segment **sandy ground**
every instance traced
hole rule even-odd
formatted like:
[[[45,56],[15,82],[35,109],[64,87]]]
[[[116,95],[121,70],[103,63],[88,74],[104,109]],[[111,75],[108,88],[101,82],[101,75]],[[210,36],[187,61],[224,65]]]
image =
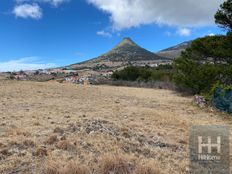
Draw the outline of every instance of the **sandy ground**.
[[[192,97],[184,97],[172,91],[164,90],[119,87],[103,86],[82,86],[70,84],[61,84],[53,82],[43,83],[30,82],[8,81],[0,80],[0,173],[41,173],[48,160],[56,160],[64,163],[73,160],[77,161],[88,166],[94,171],[101,156],[105,154],[122,154],[133,160],[131,162],[146,163],[152,163],[164,174],[178,174],[187,173],[189,161],[188,148],[188,138],[190,125],[228,125],[231,127],[232,120],[224,114],[208,109],[200,109],[192,104]]]

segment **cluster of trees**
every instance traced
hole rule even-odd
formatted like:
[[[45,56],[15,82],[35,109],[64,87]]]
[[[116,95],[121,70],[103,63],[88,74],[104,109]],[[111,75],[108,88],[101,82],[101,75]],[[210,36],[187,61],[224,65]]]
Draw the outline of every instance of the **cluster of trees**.
[[[220,8],[215,15],[215,22],[222,28],[227,31],[227,35],[209,36],[192,41],[192,45],[187,50],[183,52],[181,56],[174,61],[174,67],[176,71],[174,76],[174,80],[177,85],[182,87],[191,89],[193,93],[207,94],[216,84],[226,86],[232,85],[232,0],[228,0],[221,5]]]
[[[131,66],[124,69],[120,71],[115,71],[112,76],[112,77],[114,80],[133,81],[144,82],[163,81],[168,82],[172,81],[173,71],[173,67],[170,65],[160,65],[159,67],[153,68],[148,66],[142,67],[135,67]]]

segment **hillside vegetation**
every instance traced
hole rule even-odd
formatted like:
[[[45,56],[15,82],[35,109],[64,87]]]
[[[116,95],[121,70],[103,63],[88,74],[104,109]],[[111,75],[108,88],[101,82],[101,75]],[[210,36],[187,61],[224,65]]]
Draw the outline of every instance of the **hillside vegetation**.
[[[113,79],[115,80],[134,81],[151,82],[160,81],[171,82],[174,70],[172,66],[170,65],[160,65],[159,67],[153,68],[148,66],[142,67],[132,67],[134,66],[128,67],[120,71],[115,71],[112,76]]]

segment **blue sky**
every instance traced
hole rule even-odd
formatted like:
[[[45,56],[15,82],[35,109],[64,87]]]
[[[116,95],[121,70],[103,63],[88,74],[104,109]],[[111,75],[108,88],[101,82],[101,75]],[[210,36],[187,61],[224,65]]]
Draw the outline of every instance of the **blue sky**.
[[[206,0],[176,0],[174,5],[172,0],[138,0],[134,1],[128,0],[1,0],[0,5],[0,71],[27,69],[35,69],[67,65],[99,56],[109,50],[125,37],[131,37],[136,43],[149,50],[154,52],[185,41],[190,40],[207,35],[220,34],[224,32],[214,24],[213,17],[214,14],[224,0],[214,0],[210,3]]]

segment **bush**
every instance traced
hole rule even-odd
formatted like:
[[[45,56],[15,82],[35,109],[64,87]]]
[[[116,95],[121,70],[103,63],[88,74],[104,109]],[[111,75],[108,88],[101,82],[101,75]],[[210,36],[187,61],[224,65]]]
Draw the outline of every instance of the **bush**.
[[[177,86],[184,87],[184,88],[191,89],[192,93],[196,94],[203,93],[209,91],[214,84],[219,80],[222,73],[222,69],[220,67],[212,65],[213,64],[198,64],[190,60],[186,59],[179,59],[175,61],[176,70],[177,70],[175,75],[174,76],[174,80]]]
[[[163,65],[156,68],[152,68],[148,66],[144,67],[135,67],[131,66],[124,69],[120,71],[115,71],[112,76],[112,79],[116,80],[129,81],[148,82],[162,81],[166,82],[170,82],[172,81],[173,67],[170,65]]]
[[[113,79],[118,80],[134,81],[138,79],[140,75],[140,69],[135,67],[128,67],[124,69],[123,70],[114,72],[112,76]]]
[[[210,101],[211,101],[213,106],[214,106],[218,109],[222,111],[226,112],[230,114],[232,114],[232,86],[215,85],[214,88],[212,88],[210,96]]]

